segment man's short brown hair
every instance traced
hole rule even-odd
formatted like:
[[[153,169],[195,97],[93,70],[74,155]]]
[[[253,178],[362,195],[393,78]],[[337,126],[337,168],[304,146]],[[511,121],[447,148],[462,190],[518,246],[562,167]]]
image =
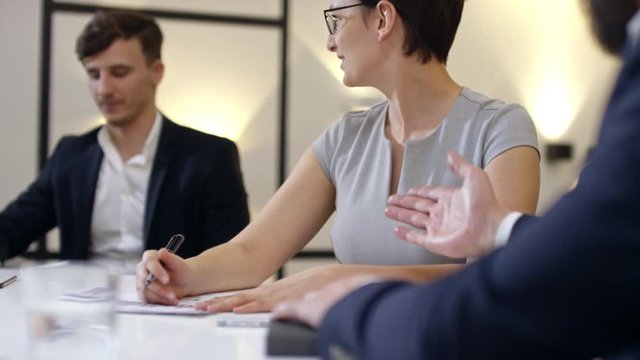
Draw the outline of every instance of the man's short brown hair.
[[[144,54],[148,63],[161,58],[161,47],[163,39],[163,35],[154,18],[150,16],[137,12],[124,10],[112,10],[110,11],[98,11],[91,20],[85,27],[76,42],[76,53],[80,61],[89,56],[92,56],[107,49],[116,39],[123,39],[127,40],[133,38],[139,39]]]

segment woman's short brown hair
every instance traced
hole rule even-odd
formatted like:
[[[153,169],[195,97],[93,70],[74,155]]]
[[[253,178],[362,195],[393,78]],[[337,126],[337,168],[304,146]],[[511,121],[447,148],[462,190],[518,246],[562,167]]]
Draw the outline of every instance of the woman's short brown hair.
[[[433,58],[442,63],[446,63],[454,39],[460,22],[465,0],[387,0],[394,5],[403,21],[406,33],[404,45],[405,55],[411,55],[417,52],[424,64]],[[372,7],[376,6],[381,0],[361,0],[363,4]]]

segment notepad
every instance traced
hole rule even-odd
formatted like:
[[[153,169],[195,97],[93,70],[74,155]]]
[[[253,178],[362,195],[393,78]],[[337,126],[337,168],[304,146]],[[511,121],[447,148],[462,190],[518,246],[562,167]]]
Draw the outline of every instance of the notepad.
[[[177,305],[166,305],[147,303],[141,299],[135,291],[120,294],[117,299],[116,311],[120,313],[149,314],[184,315],[210,315],[210,313],[195,308],[196,303],[218,297],[227,296],[231,295],[235,292],[222,292],[181,298]],[[220,313],[216,315],[216,322],[218,326],[229,328],[265,328],[269,325],[270,313],[248,314]],[[67,293],[61,296],[62,300],[82,302],[94,302],[112,298],[114,294],[109,289],[101,287],[94,287]]]
[[[227,296],[233,293],[225,292],[196,296],[182,298],[177,305],[165,305],[148,303],[139,298],[136,292],[129,292],[118,295],[116,310],[121,313],[158,314],[197,315],[204,315],[209,314],[205,311],[195,309],[195,303],[217,297]],[[114,296],[111,289],[100,287],[95,287],[91,288],[83,289],[61,295],[62,300],[82,302],[92,302],[103,301],[106,299],[110,299]]]
[[[139,298],[136,293],[127,293],[118,297],[117,310],[120,313],[156,314],[190,315],[207,315],[207,311],[198,310],[194,307],[197,302],[205,300],[207,299],[199,296],[182,298],[177,305],[165,305],[148,303]]]

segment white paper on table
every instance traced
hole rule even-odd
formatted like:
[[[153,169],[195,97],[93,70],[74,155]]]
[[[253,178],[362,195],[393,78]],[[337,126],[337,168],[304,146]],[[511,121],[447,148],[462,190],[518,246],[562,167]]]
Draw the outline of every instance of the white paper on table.
[[[205,311],[197,310],[194,306],[197,302],[208,299],[201,296],[182,298],[177,305],[164,305],[148,303],[139,298],[136,292],[132,292],[130,293],[125,293],[118,297],[117,307],[117,311],[121,313],[155,314],[195,315],[204,315],[209,314]],[[216,296],[208,297],[209,299]]]
[[[118,302],[118,312],[125,313],[175,314],[176,315],[205,315],[210,314],[204,311],[196,310],[194,306],[198,302],[218,297],[227,296],[233,294],[233,292],[227,292],[208,294],[182,298],[177,306],[172,306],[153,304],[147,303],[141,300],[135,292],[131,292],[119,297]],[[230,312],[214,314],[217,326],[228,328],[265,328],[269,326],[271,313],[260,313],[238,314]]]
[[[218,297],[229,296],[235,292],[223,292],[187,297],[180,299],[178,305],[164,305],[148,303],[142,300],[135,291],[134,291],[119,294],[117,301],[117,312],[122,313],[149,314],[184,315],[208,315],[208,312],[195,309],[195,304],[199,302]],[[263,328],[269,325],[271,314],[269,313],[246,314],[226,313],[215,314],[217,326],[228,328]],[[62,300],[82,302],[92,302],[104,300],[107,297],[113,296],[109,289],[100,287],[95,287],[67,293],[61,296]]]
[[[188,297],[180,299],[178,305],[164,305],[148,303],[142,300],[135,291],[120,294],[117,299],[117,304],[116,311],[122,313],[155,314],[197,315],[204,315],[209,314],[205,311],[198,310],[193,306],[198,302],[217,297],[232,295],[232,292],[225,292]],[[71,292],[62,295],[60,299],[64,300],[80,302],[90,302],[101,301],[113,295],[110,289],[99,287],[95,287]]]

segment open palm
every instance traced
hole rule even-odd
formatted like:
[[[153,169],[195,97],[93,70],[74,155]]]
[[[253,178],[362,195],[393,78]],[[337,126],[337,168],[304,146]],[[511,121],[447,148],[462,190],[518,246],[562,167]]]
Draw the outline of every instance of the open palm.
[[[422,186],[413,188],[405,195],[395,195],[390,198],[385,214],[390,218],[410,225],[414,228],[400,226],[396,228],[396,235],[403,239],[422,246],[433,252],[455,258],[477,257],[486,253],[493,248],[497,227],[508,211],[500,207],[496,199],[489,179],[485,172],[462,159],[459,155],[452,153],[448,159],[449,167],[454,174],[463,179],[463,185],[459,187]]]

